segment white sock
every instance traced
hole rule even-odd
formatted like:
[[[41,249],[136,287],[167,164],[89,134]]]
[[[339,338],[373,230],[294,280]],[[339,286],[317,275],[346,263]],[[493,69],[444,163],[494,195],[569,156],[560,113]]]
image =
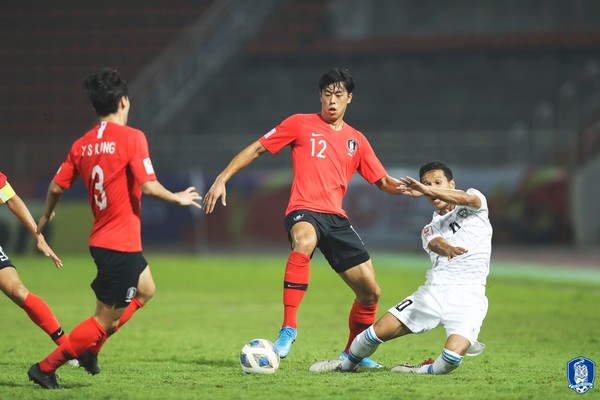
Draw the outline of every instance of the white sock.
[[[457,353],[444,348],[440,356],[437,358],[433,364],[427,365],[422,366],[418,371],[418,373],[441,374],[446,374],[451,372],[460,366],[460,365],[464,357]]]
[[[350,371],[355,369],[362,359],[368,357],[374,353],[382,342],[375,333],[372,324],[369,328],[357,335],[351,344],[348,357],[342,361],[341,368],[344,371]]]

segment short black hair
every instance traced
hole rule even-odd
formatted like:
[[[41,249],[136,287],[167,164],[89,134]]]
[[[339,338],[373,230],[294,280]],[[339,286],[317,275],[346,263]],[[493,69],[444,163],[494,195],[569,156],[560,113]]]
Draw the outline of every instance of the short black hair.
[[[83,86],[98,116],[102,117],[114,113],[118,110],[119,103],[122,97],[128,97],[128,87],[126,81],[115,69],[108,68],[104,68],[86,77]]]
[[[430,171],[435,170],[442,170],[448,181],[453,180],[453,174],[451,169],[444,163],[440,161],[432,161],[421,166],[419,172],[419,179],[422,180],[423,175]]]
[[[352,77],[347,69],[343,70],[339,68],[335,68],[330,70],[326,73],[321,76],[319,83],[319,91],[321,92],[330,85],[334,83],[334,86],[342,86],[346,89],[349,94],[353,92],[354,86],[354,82]]]

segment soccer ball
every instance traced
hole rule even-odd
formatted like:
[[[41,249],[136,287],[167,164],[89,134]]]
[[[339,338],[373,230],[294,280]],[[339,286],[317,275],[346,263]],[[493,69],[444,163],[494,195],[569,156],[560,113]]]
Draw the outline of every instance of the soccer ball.
[[[240,353],[240,366],[245,373],[262,374],[271,374],[278,370],[280,362],[280,358],[275,349],[273,343],[265,339],[254,339],[244,345]]]

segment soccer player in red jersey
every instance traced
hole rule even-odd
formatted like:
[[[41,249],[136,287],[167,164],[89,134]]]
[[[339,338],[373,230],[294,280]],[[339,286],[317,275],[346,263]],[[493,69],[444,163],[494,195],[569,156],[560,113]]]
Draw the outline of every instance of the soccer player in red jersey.
[[[155,286],[148,264],[142,254],[141,231],[141,195],[145,194],[169,203],[200,208],[200,196],[192,186],[176,194],[168,190],[157,180],[149,155],[148,145],[143,131],[126,126],[130,107],[127,84],[116,70],[104,69],[87,77],[83,85],[101,122],[73,143],[68,156],[56,174],[48,189],[45,212],[38,224],[38,232],[53,218],[55,209],[65,189],[70,188],[79,175],[86,185],[94,222],[89,240],[90,252],[97,267],[97,275],[91,285],[97,298],[95,314],[75,327],[68,339],[42,361],[31,366],[28,372],[29,378],[44,388],[58,389],[55,371],[69,359],[77,358],[81,366],[93,375],[100,372],[97,363],[97,355],[106,339],[130,319],[133,313],[147,302],[155,294]]]
[[[42,299],[29,291],[23,284],[12,262],[0,245],[0,288],[4,294],[25,311],[31,320],[50,336],[53,341],[58,345],[66,341],[67,337],[52,311]],[[0,172],[0,204],[6,204],[10,210],[36,239],[38,250],[52,259],[57,268],[62,267],[62,262],[46,242],[44,236],[37,230],[36,223],[25,203],[16,193],[7,180],[7,176]]]
[[[286,264],[283,293],[284,315],[282,327],[275,345],[281,358],[287,356],[297,335],[297,314],[298,308],[308,288],[310,259],[315,249],[319,248],[331,266],[354,292],[356,297],[349,315],[349,338],[345,349],[339,356],[345,358],[352,340],[375,321],[380,289],[376,281],[372,262],[364,244],[350,223],[341,203],[353,174],[357,171],[369,183],[390,194],[400,194],[399,182],[387,174],[364,135],[344,122],[343,117],[353,95],[354,82],[347,70],[335,69],[324,74],[319,81],[320,113],[292,115],[266,134],[237,154],[224,170],[219,174],[204,198],[205,213],[212,213],[218,199],[226,206],[226,183],[236,173],[250,164],[265,152],[276,154],[285,146],[290,146],[294,176],[290,197],[284,220],[291,246],[291,251]],[[370,368],[382,368],[380,364],[366,357],[361,365]]]

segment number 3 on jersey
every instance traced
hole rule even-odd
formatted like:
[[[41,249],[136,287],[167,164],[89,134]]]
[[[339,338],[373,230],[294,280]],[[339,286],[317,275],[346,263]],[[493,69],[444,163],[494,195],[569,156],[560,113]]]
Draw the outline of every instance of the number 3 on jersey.
[[[325,150],[327,146],[327,142],[325,140],[321,139],[317,142],[315,138],[311,138],[311,146],[312,144],[311,152],[311,156],[319,158],[326,158],[324,154]]]
[[[104,210],[106,208],[107,204],[106,194],[103,187],[104,179],[104,174],[102,169],[99,165],[95,165],[92,171],[92,176],[91,174],[92,181],[95,181],[94,188],[94,200],[100,211]]]

